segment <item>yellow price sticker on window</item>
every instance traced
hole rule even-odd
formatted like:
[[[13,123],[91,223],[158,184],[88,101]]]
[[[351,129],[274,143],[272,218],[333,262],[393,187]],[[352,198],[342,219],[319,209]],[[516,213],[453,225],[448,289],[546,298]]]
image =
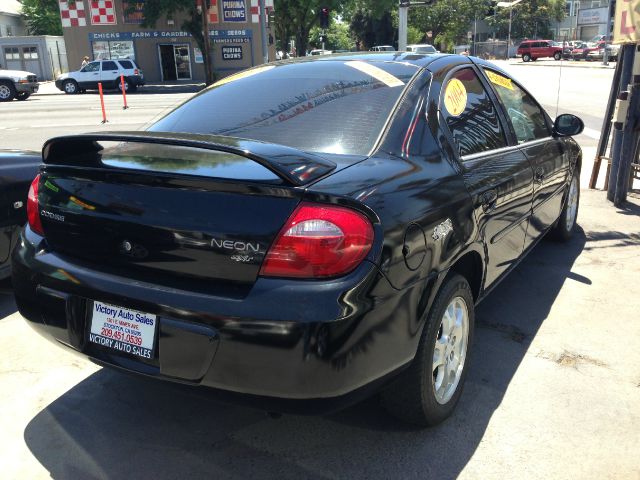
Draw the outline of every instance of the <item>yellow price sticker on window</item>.
[[[348,66],[356,69],[368,75],[390,87],[403,86],[405,83],[393,75],[371,64],[360,61],[349,61],[344,64]]]
[[[448,113],[453,116],[458,116],[462,114],[466,107],[467,101],[467,92],[463,83],[455,78],[448,82],[444,96],[444,104]]]
[[[514,90],[511,79],[505,77],[489,70],[485,70],[486,74],[489,79],[493,84],[501,86],[510,90]]]
[[[258,67],[234,74],[226,77],[213,84],[214,88],[240,79],[249,77],[272,69],[276,66],[271,65],[269,66],[264,66]]]

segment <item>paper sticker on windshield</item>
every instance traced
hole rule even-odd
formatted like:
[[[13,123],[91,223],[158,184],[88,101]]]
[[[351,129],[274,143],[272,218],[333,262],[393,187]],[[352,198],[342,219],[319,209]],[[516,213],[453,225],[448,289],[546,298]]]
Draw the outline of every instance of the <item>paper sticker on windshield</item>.
[[[379,81],[390,87],[402,86],[405,84],[401,80],[389,73],[371,64],[360,61],[351,61],[344,64],[369,75]]]
[[[235,74],[226,77],[213,84],[213,86],[220,86],[240,79],[249,77],[269,70],[276,67],[273,65],[269,66],[264,66],[255,68]]]
[[[511,79],[505,77],[501,75],[495,73],[489,70],[485,70],[485,72],[490,81],[496,85],[498,85],[511,90],[514,90]]]
[[[467,93],[463,83],[459,80],[454,78],[448,82],[444,96],[444,104],[448,113],[453,116],[460,116],[465,109],[467,102]]]

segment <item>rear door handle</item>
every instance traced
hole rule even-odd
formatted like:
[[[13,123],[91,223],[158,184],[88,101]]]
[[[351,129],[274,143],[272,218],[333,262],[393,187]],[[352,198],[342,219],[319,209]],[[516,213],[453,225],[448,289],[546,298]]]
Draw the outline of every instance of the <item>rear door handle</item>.
[[[483,211],[486,213],[496,208],[497,202],[497,197],[498,197],[496,189],[492,189],[482,193],[480,196],[480,201]]]
[[[537,184],[543,183],[545,177],[544,170],[540,167],[538,167],[535,171],[534,175],[534,179],[535,183],[539,183]]]

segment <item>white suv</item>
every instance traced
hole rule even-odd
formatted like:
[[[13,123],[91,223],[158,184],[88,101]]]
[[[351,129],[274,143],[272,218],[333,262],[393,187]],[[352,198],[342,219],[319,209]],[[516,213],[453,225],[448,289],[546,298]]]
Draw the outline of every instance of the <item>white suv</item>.
[[[141,68],[140,70],[133,60],[127,59],[118,59],[116,60],[98,60],[90,62],[78,71],[71,72],[58,76],[55,82],[56,87],[68,94],[73,94],[87,90],[98,88],[98,83],[102,83],[103,89],[121,89],[121,75],[125,78],[125,92],[135,91],[138,86],[144,85],[144,78]]]

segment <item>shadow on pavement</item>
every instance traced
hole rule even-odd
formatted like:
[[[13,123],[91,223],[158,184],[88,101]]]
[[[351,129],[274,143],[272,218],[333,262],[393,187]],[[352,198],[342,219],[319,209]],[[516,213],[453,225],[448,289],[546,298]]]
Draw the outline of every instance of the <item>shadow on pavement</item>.
[[[13,291],[11,285],[11,279],[5,279],[0,281],[0,320],[4,319],[17,311],[17,308],[14,301]]]
[[[586,235],[580,228],[568,244],[543,241],[528,257],[478,308],[475,344],[465,390],[454,416],[439,427],[423,430],[400,424],[385,413],[374,398],[334,415],[323,417],[285,416],[275,421],[259,411],[213,402],[203,390],[133,377],[104,369],[92,375],[57,399],[31,420],[24,432],[25,441],[34,456],[56,479],[95,478],[169,478],[191,476],[214,478],[366,478],[456,478],[476,451],[494,411],[499,405],[533,338],[548,315],[563,284],[571,275],[572,264],[585,247]],[[589,284],[590,279],[579,276],[578,281]]]

